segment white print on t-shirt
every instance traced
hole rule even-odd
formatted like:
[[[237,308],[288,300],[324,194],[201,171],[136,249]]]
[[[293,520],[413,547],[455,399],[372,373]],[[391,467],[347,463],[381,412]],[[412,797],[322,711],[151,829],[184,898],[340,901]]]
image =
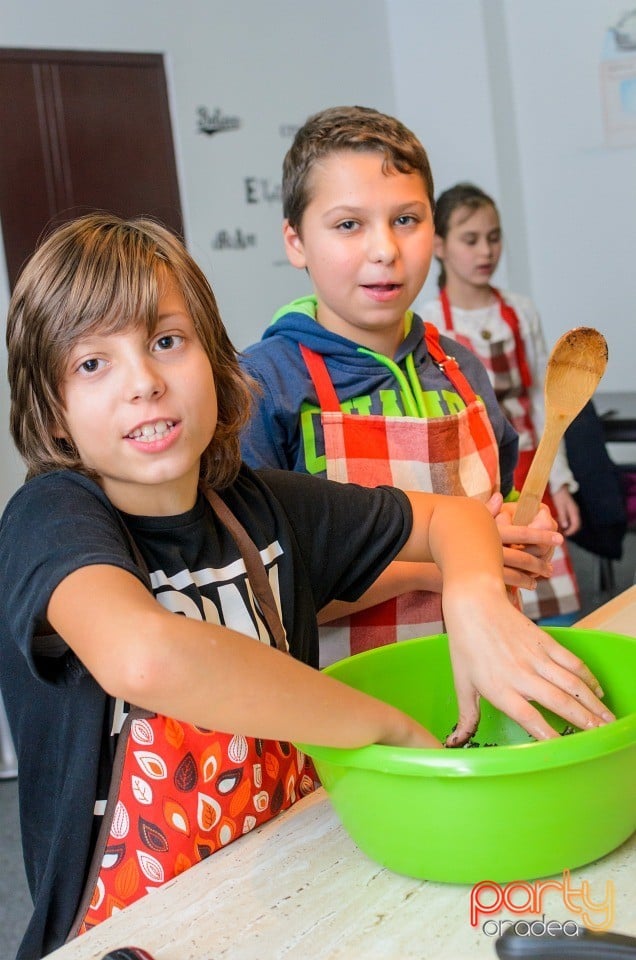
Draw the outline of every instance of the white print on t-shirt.
[[[219,568],[207,567],[193,572],[187,569],[169,576],[161,569],[150,573],[151,586],[156,599],[168,610],[195,619],[226,626],[269,645],[272,638],[251,587],[243,558]],[[279,615],[282,620],[278,559],[283,552],[278,540],[259,552],[266,570]],[[183,592],[190,586],[198,587],[200,604]]]
[[[123,699],[117,698],[114,706],[111,730],[111,736],[115,736],[120,733],[129,711],[129,706]]]

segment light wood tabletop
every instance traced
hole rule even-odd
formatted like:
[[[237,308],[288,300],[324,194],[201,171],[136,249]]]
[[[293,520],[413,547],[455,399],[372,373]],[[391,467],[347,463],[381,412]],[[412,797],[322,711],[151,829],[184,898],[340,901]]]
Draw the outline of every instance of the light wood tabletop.
[[[629,636],[636,636],[636,585],[634,585],[599,608],[578,621],[577,626],[587,629],[600,629]]]
[[[476,897],[472,887],[415,880],[392,873],[369,860],[349,838],[321,788],[283,814],[200,863],[114,917],[50,955],[50,960],[100,960],[109,951],[125,945],[141,946],[157,960],[279,960],[291,956],[320,960],[469,960],[496,956],[494,943],[499,931],[517,920],[574,925],[581,921],[582,883],[591,904],[605,904],[589,914],[593,922],[636,937],[636,835],[607,856],[556,881],[555,889],[545,891],[537,909],[521,915],[504,909],[491,916],[483,913],[474,927],[469,913]],[[636,635],[636,585],[581,621],[581,626]]]

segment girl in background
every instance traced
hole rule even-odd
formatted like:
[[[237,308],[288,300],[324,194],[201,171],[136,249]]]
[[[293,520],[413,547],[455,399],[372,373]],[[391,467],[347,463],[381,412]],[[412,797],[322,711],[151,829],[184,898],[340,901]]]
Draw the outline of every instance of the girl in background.
[[[502,253],[502,232],[498,211],[493,199],[477,186],[469,183],[459,183],[441,194],[436,202],[434,253],[440,265],[438,298],[424,305],[421,316],[473,351],[486,367],[502,411],[519,433],[519,461],[514,475],[515,487],[521,489],[543,428],[545,417],[543,391],[547,352],[539,315],[535,306],[526,296],[499,290],[491,282]],[[522,591],[524,611],[531,619],[561,623],[573,621],[580,606],[578,586],[565,545],[556,549],[553,559],[554,575],[548,580],[540,581],[536,591]],[[569,467],[562,442],[552,470],[546,499],[564,535],[572,535],[580,529],[579,508],[572,496],[577,484]]]

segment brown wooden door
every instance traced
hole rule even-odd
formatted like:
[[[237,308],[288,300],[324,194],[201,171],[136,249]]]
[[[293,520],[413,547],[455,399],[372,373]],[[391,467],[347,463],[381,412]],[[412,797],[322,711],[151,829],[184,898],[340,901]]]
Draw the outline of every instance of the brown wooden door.
[[[150,215],[182,234],[183,227],[163,59],[160,54],[139,54],[41,50],[0,49],[0,216],[11,289],[21,268],[43,234],[61,222],[98,209],[125,216]]]

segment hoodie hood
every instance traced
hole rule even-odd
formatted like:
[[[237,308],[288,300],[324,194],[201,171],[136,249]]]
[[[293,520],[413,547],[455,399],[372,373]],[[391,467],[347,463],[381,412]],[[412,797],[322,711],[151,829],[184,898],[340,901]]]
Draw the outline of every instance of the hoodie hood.
[[[313,295],[308,295],[294,300],[277,311],[263,335],[262,340],[266,340],[271,337],[283,337],[294,343],[302,343],[322,355],[351,360],[358,355],[365,365],[372,361],[367,350],[354,341],[325,329],[316,321],[317,309],[317,298]],[[419,317],[410,310],[404,315],[405,328],[408,332],[391,359],[399,363],[423,341],[423,324]]]

